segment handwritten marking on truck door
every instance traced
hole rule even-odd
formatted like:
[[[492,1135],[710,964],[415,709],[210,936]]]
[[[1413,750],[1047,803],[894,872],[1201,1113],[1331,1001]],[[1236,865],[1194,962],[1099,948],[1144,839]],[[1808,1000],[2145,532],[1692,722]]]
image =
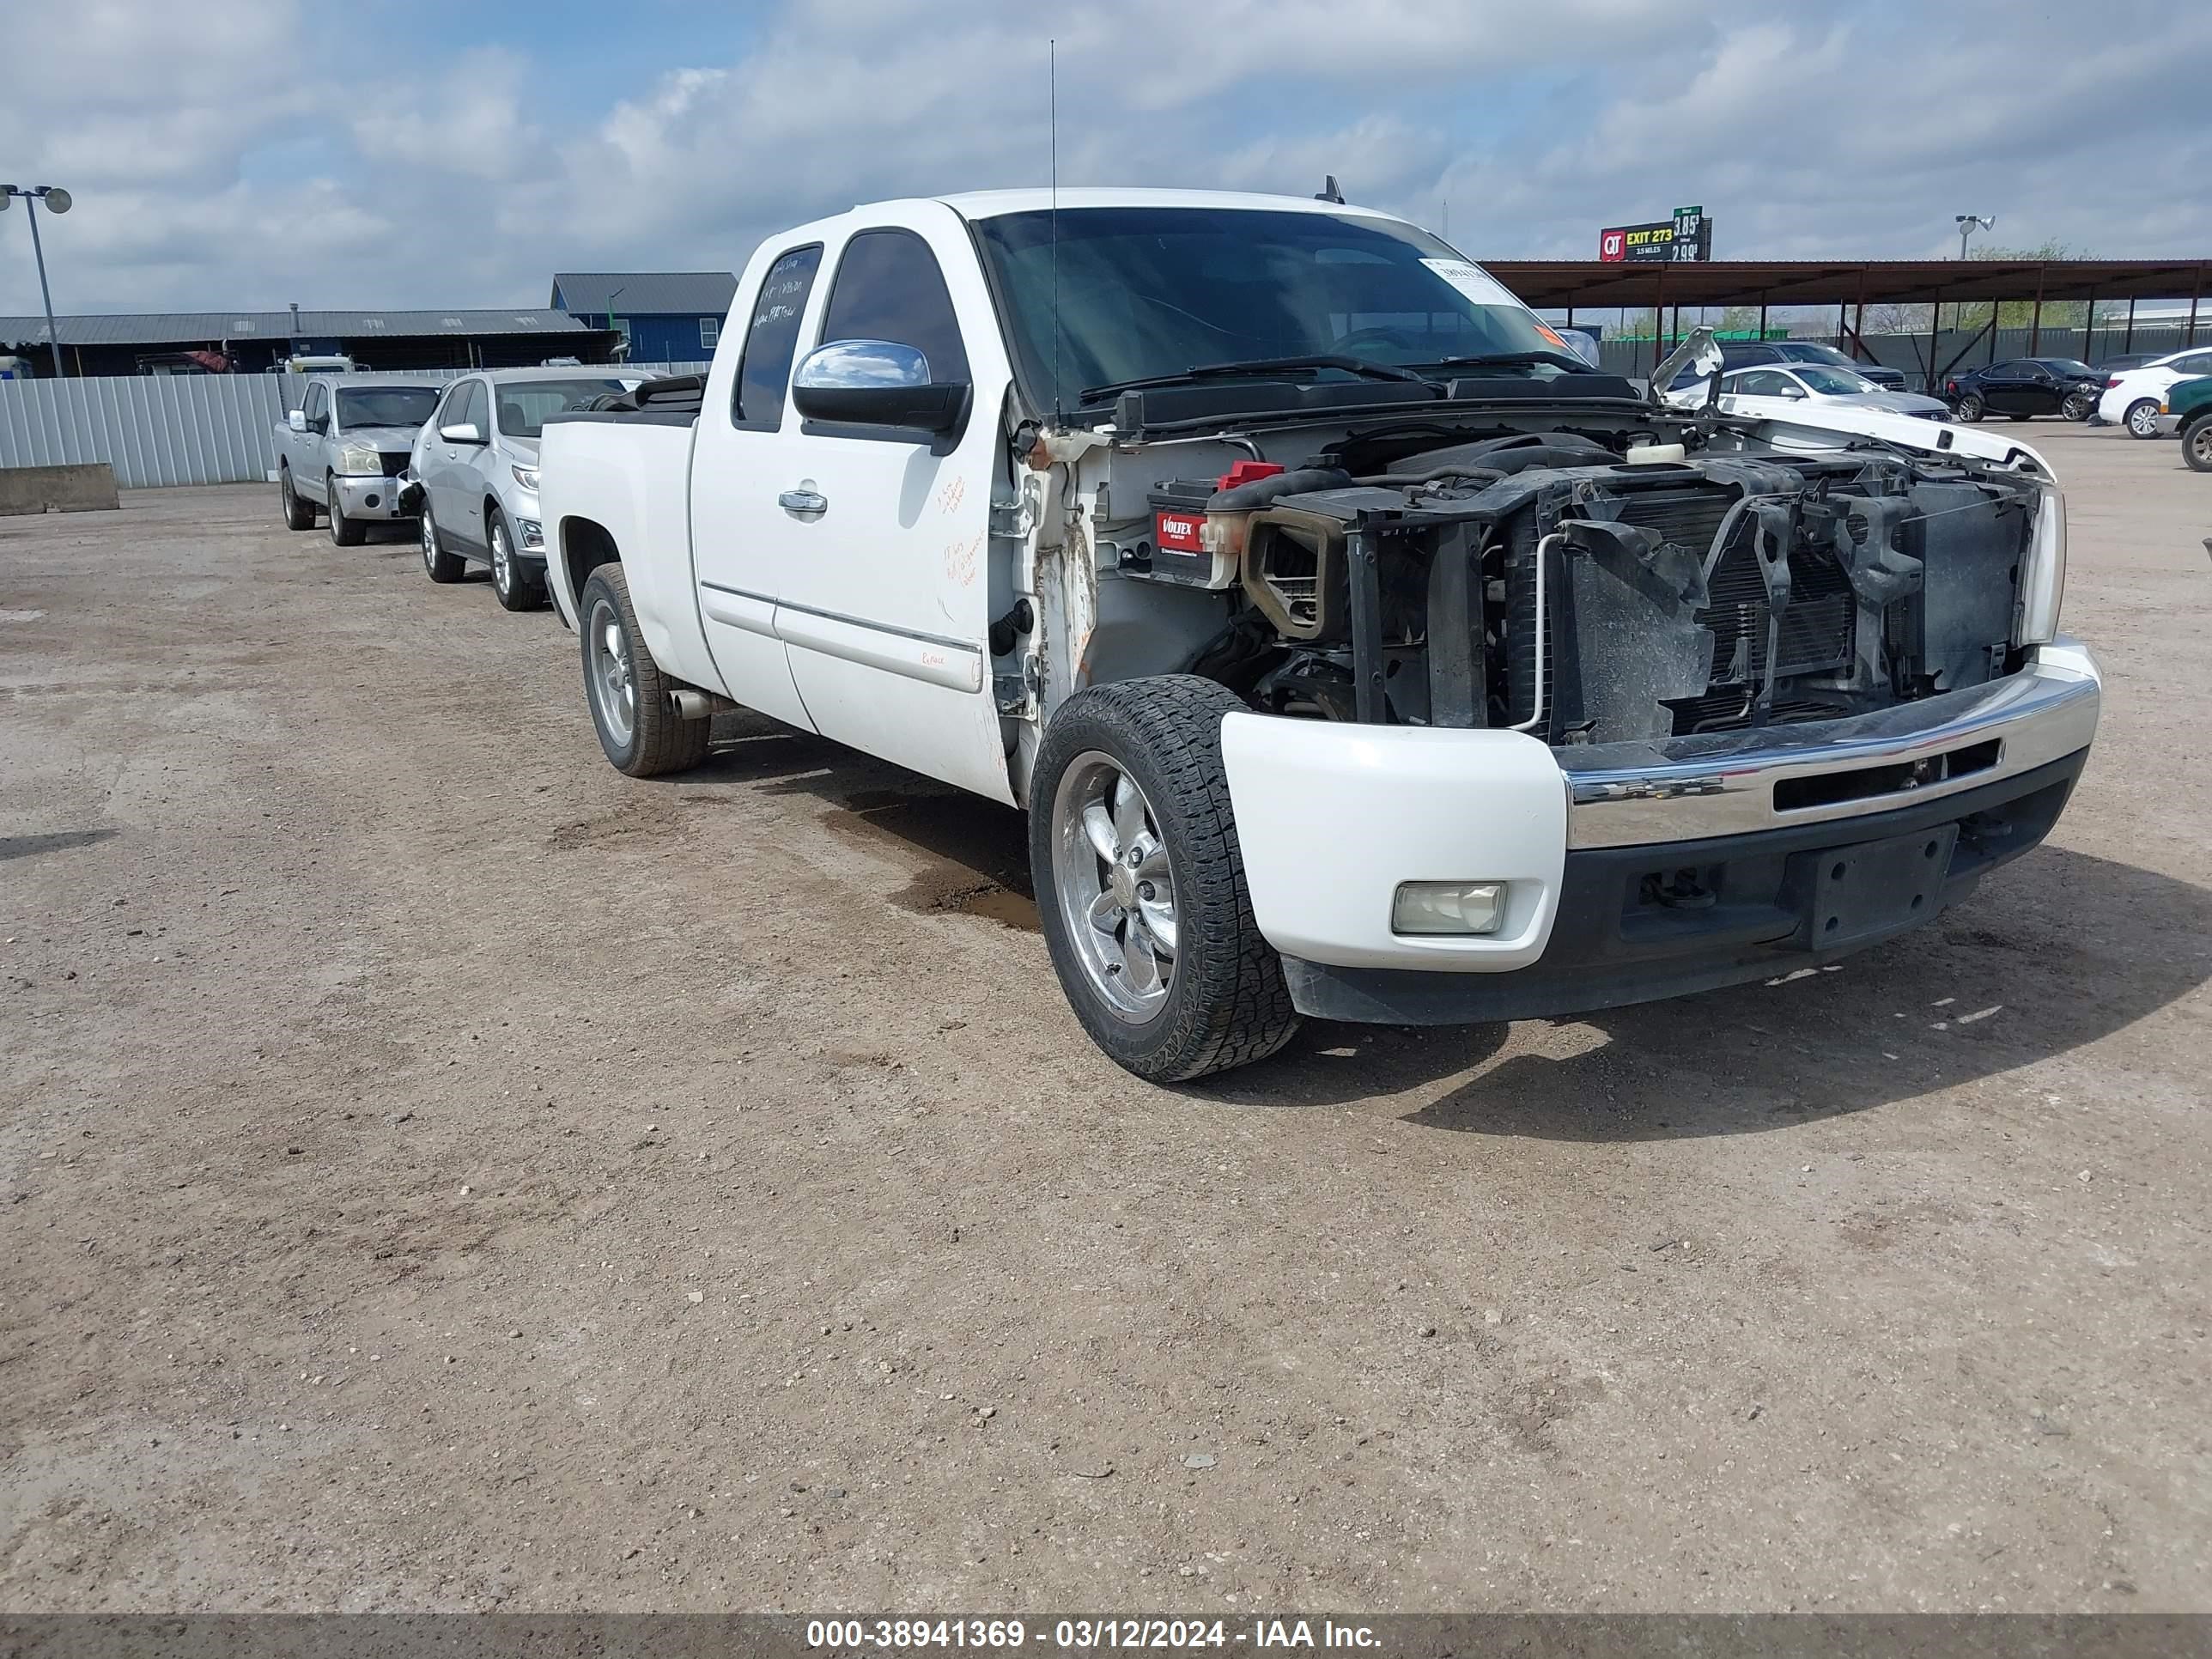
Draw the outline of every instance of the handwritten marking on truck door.
[[[946,545],[944,555],[945,576],[950,583],[964,589],[972,586],[978,573],[984,536],[979,533],[973,538]]]

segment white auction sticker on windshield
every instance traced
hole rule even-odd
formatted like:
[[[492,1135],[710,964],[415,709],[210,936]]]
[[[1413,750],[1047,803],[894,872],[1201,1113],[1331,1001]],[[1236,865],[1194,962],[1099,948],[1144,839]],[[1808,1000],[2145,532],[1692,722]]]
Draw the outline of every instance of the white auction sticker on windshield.
[[[1491,276],[1470,262],[1458,259],[1424,258],[1420,263],[1469,299],[1480,304],[1522,308],[1518,299]]]

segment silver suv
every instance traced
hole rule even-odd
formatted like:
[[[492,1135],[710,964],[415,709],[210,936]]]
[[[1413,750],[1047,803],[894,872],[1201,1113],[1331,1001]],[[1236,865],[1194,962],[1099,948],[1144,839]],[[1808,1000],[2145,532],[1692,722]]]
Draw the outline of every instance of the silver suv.
[[[499,603],[510,611],[534,609],[545,603],[544,547],[538,497],[538,442],[546,417],[635,387],[641,379],[577,368],[484,371],[455,380],[415,441],[407,492],[410,503],[419,503],[422,557],[432,581],[459,581],[471,562],[489,565]]]
[[[357,545],[365,538],[368,524],[412,516],[399,501],[415,437],[438,400],[435,385],[315,376],[306,383],[302,403],[276,428],[280,504],[287,526],[297,531],[313,528],[318,507],[328,514],[331,540],[341,546]]]

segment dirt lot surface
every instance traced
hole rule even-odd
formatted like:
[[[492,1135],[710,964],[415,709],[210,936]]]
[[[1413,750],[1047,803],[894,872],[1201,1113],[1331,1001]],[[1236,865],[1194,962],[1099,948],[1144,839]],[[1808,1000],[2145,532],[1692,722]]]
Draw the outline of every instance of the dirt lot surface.
[[[693,776],[632,782],[599,757],[561,625],[426,580],[410,542],[346,550],[282,529],[266,488],[141,493],[116,514],[0,522],[0,1605],[12,1609],[506,1608],[2211,1608],[2212,825],[2212,481],[2182,470],[2174,445],[2037,423],[2072,493],[2070,627],[2100,650],[2110,678],[2100,746],[2055,839],[1922,935],[1794,981],[1582,1019],[1431,1033],[1311,1026],[1282,1060],[1184,1091],[1141,1086],[1092,1050],[1058,994],[1026,897],[1020,820],[814,740],[750,724]]]

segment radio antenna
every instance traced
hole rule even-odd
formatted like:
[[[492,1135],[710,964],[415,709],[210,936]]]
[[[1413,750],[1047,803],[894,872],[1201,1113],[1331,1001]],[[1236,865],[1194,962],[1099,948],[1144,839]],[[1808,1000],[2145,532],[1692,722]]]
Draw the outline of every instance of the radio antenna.
[[[1054,426],[1065,426],[1060,372],[1060,326],[1057,184],[1056,40],[1048,39],[1048,143],[1050,163],[1050,211],[1054,404]]]

